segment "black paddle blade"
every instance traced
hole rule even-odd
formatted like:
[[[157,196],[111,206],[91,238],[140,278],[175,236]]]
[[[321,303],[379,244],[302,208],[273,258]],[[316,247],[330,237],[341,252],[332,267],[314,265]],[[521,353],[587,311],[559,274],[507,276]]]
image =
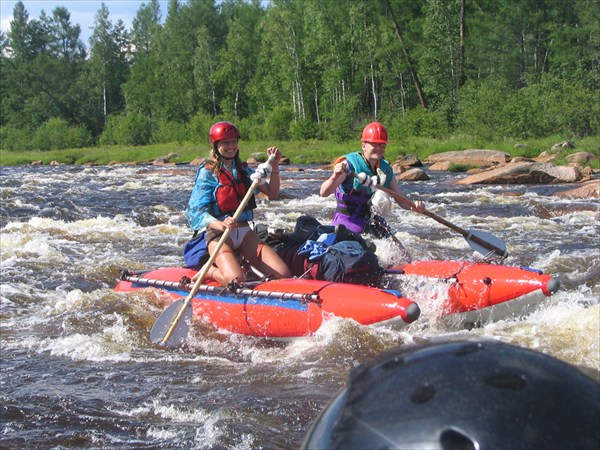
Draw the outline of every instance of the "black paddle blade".
[[[504,242],[498,238],[491,234],[483,231],[475,230],[469,230],[469,234],[465,238],[472,249],[482,255],[487,255],[490,251],[495,253],[497,256],[506,257],[508,256],[508,251]]]
[[[184,305],[184,300],[179,300],[168,307],[159,317],[151,329],[150,338],[153,343],[163,345],[169,348],[175,348],[181,346],[185,340],[187,336],[192,315],[192,305],[191,301]],[[173,330],[165,342],[165,339],[171,326],[174,323],[179,312],[182,307],[186,309],[175,325]]]

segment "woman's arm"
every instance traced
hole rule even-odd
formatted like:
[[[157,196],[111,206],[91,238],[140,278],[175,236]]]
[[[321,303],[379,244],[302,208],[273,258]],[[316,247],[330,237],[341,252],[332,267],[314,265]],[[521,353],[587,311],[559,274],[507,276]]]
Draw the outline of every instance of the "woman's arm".
[[[269,147],[267,150],[267,156],[275,155],[275,157],[271,163],[272,170],[270,174],[269,181],[258,186],[258,190],[268,196],[269,199],[272,200],[279,198],[280,188],[280,182],[279,165],[282,155],[281,151],[276,147]]]
[[[186,211],[187,220],[191,228],[195,230],[201,230],[207,227],[213,222],[218,220],[210,214],[210,206],[213,201],[212,197],[218,183],[218,181],[212,172],[206,168],[201,168],[197,173],[194,185],[188,204]]]

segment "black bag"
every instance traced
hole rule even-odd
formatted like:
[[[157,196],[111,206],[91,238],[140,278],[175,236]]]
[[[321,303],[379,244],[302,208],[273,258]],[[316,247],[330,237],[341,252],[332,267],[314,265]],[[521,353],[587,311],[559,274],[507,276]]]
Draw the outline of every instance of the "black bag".
[[[356,241],[342,241],[330,246],[319,262],[319,266],[318,279],[336,282],[342,282],[354,284],[372,285],[376,285],[379,280],[380,272],[377,256],[372,252]]]
[[[297,218],[294,230],[289,236],[292,241],[298,243],[303,243],[308,240],[316,240],[323,233],[332,233],[335,227],[323,225],[315,218],[311,216],[305,215]]]

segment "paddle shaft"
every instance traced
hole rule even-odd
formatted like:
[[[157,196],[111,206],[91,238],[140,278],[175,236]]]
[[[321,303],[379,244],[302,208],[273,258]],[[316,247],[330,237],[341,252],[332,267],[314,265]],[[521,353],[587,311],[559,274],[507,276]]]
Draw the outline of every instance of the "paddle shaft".
[[[162,340],[161,339],[161,344],[165,344],[168,340],[184,314],[185,310],[199,288],[215,260],[221,248],[227,239],[231,231],[231,228],[226,228],[205,265],[204,265],[189,294],[186,298]],[[242,213],[254,192],[254,189],[258,186],[260,179],[257,178],[252,182],[240,204],[232,217],[236,221]],[[270,165],[275,156],[272,154],[267,161]]]
[[[489,250],[490,250],[499,255],[505,256],[505,250],[498,247],[489,242],[474,235],[470,232],[429,211],[425,210],[426,211],[417,211],[426,216],[431,218],[439,223],[448,227],[461,234],[465,239],[470,240]],[[416,211],[416,205],[410,200],[393,190],[382,186],[378,185],[374,187],[378,189],[394,198],[398,202],[407,206],[412,210]],[[351,175],[355,178],[357,178],[357,174],[351,171]]]

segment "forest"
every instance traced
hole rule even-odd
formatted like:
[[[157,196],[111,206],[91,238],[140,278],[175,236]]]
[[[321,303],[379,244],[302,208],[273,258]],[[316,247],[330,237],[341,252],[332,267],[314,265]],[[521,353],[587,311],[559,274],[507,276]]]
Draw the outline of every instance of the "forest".
[[[1,149],[11,151],[47,150],[113,145],[140,146],[163,143],[206,142],[210,124],[223,119],[236,122],[245,140],[322,140],[345,142],[358,139],[359,131],[368,121],[381,120],[396,139],[419,136],[441,139],[459,135],[485,139],[532,138],[555,135],[570,139],[598,136],[600,129],[600,1],[588,0],[171,0],[165,12],[156,0],[141,3],[130,30],[119,20],[113,22],[104,3],[96,14],[90,42],[82,43],[80,26],[71,22],[69,10],[61,6],[31,19],[22,1],[16,4],[8,32],[0,34]]]

